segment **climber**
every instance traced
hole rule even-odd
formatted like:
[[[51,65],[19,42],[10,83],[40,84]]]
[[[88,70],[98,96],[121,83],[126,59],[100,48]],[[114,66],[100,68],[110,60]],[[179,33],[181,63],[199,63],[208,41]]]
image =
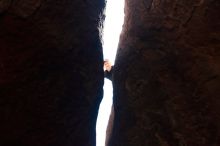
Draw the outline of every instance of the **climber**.
[[[110,80],[112,81],[112,77],[113,67],[111,64],[111,63],[107,58],[104,62],[104,77],[105,77]]]
[[[108,125],[107,123],[106,136],[105,145],[110,145],[107,143],[109,143],[111,135],[112,135],[113,123],[115,115],[114,112],[115,114],[113,103],[112,105],[111,112],[109,118]],[[112,81],[113,67],[114,69],[114,67],[108,59],[107,58],[104,62],[104,77]]]

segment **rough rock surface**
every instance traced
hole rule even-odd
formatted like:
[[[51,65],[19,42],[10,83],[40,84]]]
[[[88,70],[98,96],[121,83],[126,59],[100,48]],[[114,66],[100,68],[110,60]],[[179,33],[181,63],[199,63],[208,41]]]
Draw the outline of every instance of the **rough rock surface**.
[[[103,66],[102,50],[99,33],[100,18],[102,17],[102,11],[105,3],[104,0],[93,0],[95,1],[82,0],[0,0],[0,146],[95,146],[95,128],[97,112],[100,100],[102,99],[103,73],[102,64]]]
[[[125,10],[126,14],[124,27],[121,37],[115,65],[115,70],[113,78],[115,117],[113,132],[109,146],[220,146],[220,36],[220,0],[215,0],[126,0],[126,5]]]

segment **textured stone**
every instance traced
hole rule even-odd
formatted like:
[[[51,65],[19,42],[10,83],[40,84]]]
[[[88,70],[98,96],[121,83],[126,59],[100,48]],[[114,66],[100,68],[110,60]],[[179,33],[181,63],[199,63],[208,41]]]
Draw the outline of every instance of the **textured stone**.
[[[110,141],[109,146],[220,146],[220,50],[220,1],[216,0],[193,0],[189,1],[183,0],[126,0],[125,13],[125,23],[121,37],[115,65],[115,69],[113,77],[115,118],[113,132]]]
[[[7,10],[9,7],[11,3],[11,0],[0,0],[0,13],[1,13]]]
[[[96,0],[92,1],[80,0],[14,0],[8,9],[8,1],[4,1],[0,0],[0,11],[3,12],[0,16],[0,116],[0,146],[95,146],[95,127],[98,107],[102,98],[103,74],[103,67],[102,48],[99,33],[99,26],[101,23],[104,0]]]
[[[12,13],[17,15],[23,18],[25,18],[31,15],[38,10],[38,9],[41,5],[42,0],[28,0],[30,1],[24,0],[14,0],[9,11]]]

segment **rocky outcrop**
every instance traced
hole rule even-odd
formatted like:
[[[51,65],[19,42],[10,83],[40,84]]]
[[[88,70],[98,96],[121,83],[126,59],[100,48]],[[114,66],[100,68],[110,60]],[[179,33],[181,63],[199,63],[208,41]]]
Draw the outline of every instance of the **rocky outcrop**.
[[[102,98],[103,74],[103,69],[102,47],[100,42],[99,29],[102,17],[102,11],[104,7],[104,0],[89,1],[85,0],[0,0],[0,116],[0,146],[95,146],[95,128],[97,112],[99,104]]]
[[[220,19],[220,2],[216,0],[163,0],[126,0],[125,14],[126,14],[124,27],[121,37],[115,65],[113,78],[114,94],[114,118],[113,129],[109,129],[109,141],[108,146],[220,146],[220,140],[220,108]],[[0,0],[0,7],[0,146],[95,146],[95,127],[98,108],[102,98],[103,74],[103,66],[102,49],[99,30],[102,26],[104,0],[89,1],[85,0]]]
[[[220,94],[220,15],[220,2],[216,0],[193,0],[189,1],[181,0],[127,0],[125,11],[126,14],[124,27],[121,37],[115,65],[115,70],[113,78],[115,117],[113,132],[109,146],[216,146],[220,145],[220,102],[219,98]]]

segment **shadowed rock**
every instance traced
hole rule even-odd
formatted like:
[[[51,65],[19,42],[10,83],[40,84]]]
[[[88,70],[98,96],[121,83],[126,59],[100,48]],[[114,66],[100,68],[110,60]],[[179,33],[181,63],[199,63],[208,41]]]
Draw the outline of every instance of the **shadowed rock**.
[[[126,14],[124,28],[121,37],[115,65],[115,70],[113,78],[115,117],[113,132],[109,146],[216,146],[220,145],[219,132],[220,124],[220,102],[219,98],[220,92],[220,13],[220,3],[216,0],[194,0],[190,1],[180,0],[172,0],[168,1],[156,0],[127,0],[125,10]]]
[[[99,30],[104,4],[104,0],[97,0],[92,2],[75,0],[24,0],[4,1],[0,1],[0,96],[0,113],[1,117],[0,124],[0,146],[65,146],[95,146],[95,127],[98,107],[102,98],[103,74],[103,69],[102,47],[100,41]]]

